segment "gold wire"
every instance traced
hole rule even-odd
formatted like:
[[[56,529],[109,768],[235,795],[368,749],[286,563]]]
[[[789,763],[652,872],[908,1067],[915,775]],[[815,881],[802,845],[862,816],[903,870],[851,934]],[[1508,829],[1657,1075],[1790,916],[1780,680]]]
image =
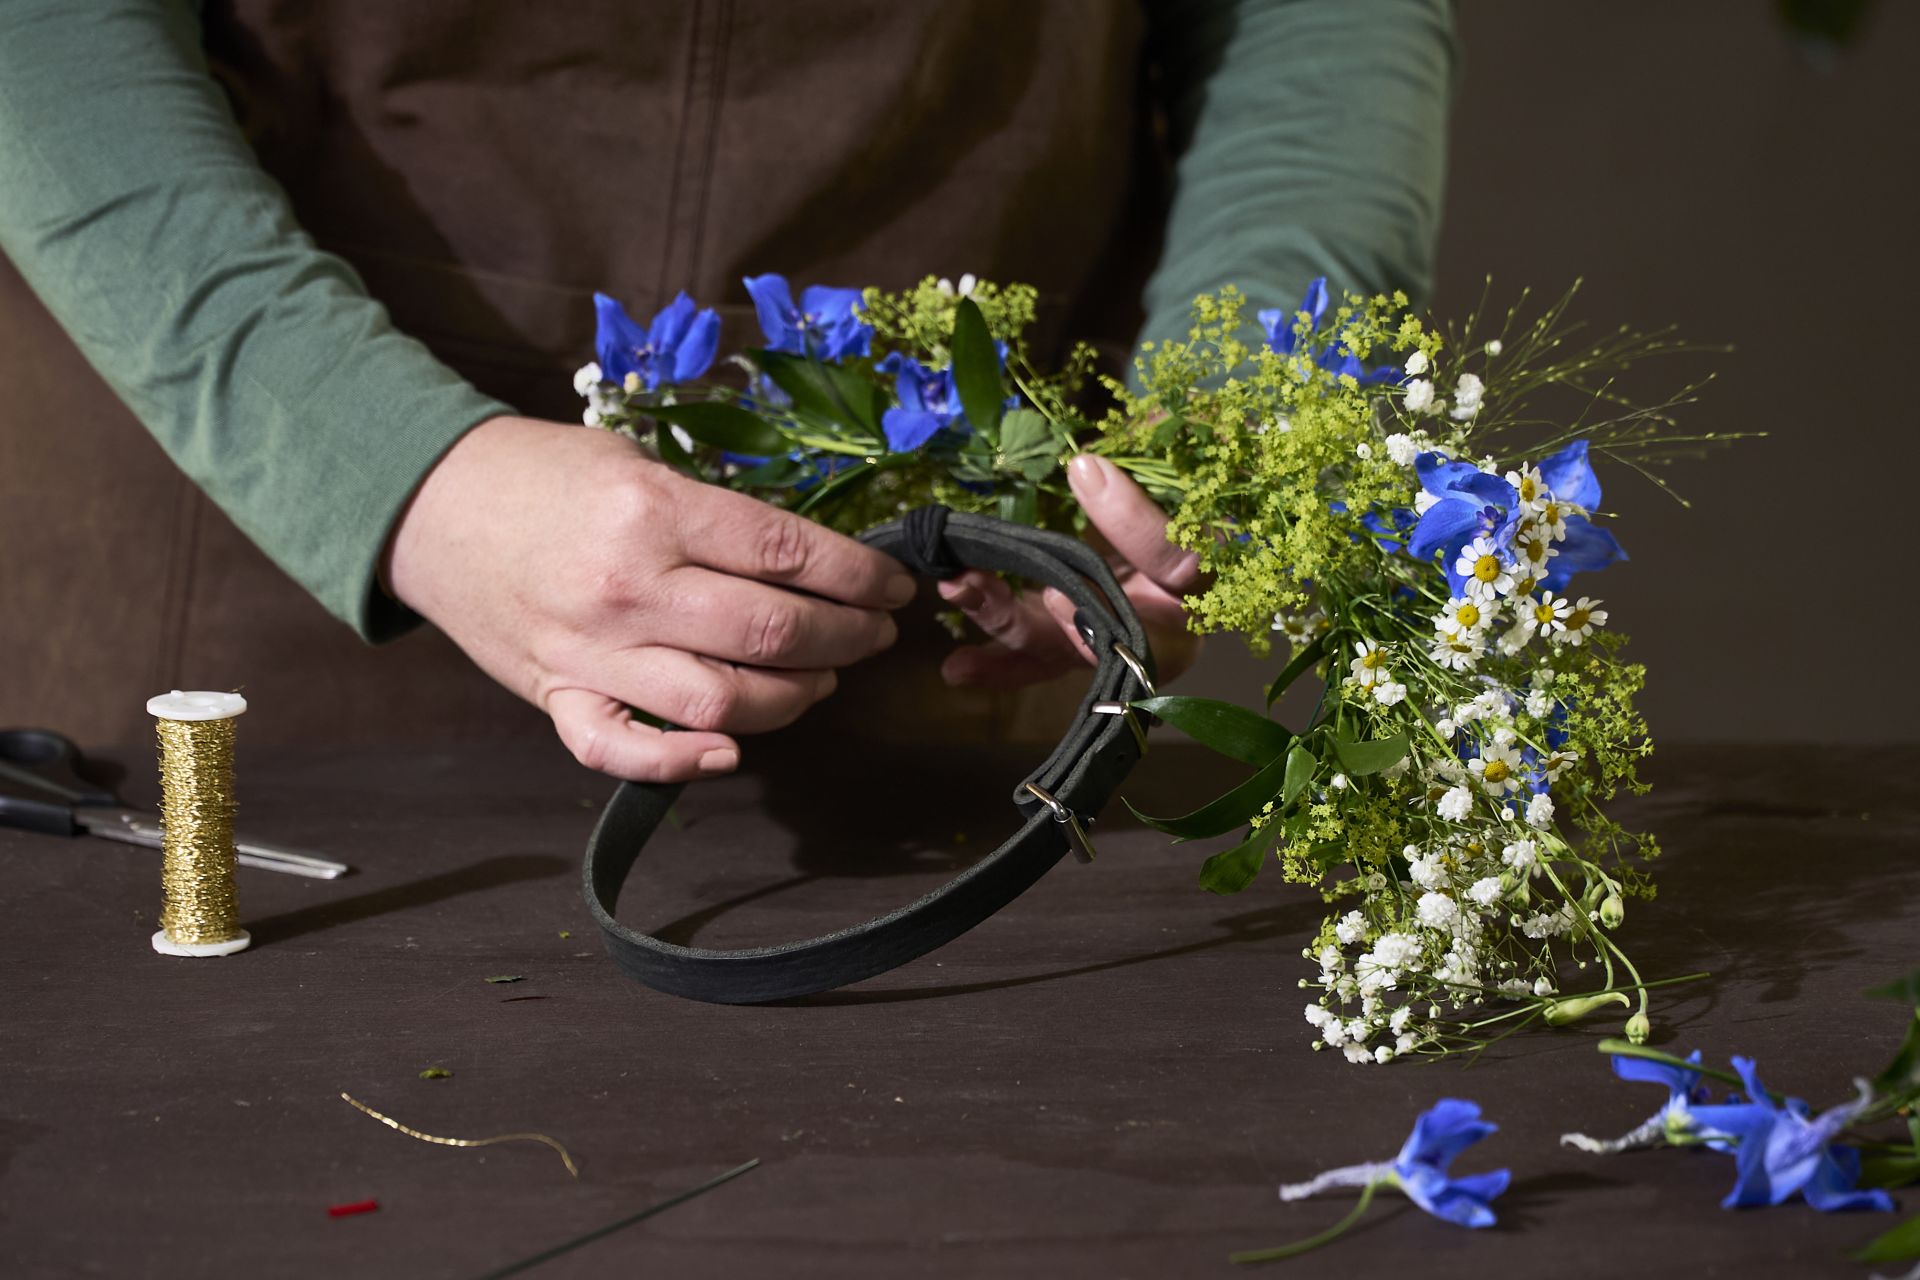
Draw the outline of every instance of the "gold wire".
[[[160,922],[169,941],[189,945],[226,942],[240,936],[235,885],[235,852],[233,840],[235,724],[233,720],[183,721],[158,718],[163,829],[163,905]]]
[[[340,1096],[352,1106],[400,1133],[425,1142],[452,1147],[471,1148],[518,1140],[543,1143],[557,1152],[571,1175],[578,1180],[579,1174],[576,1164],[564,1146],[551,1136],[539,1133],[513,1133],[478,1139],[463,1139],[434,1136],[406,1126],[342,1092]]]

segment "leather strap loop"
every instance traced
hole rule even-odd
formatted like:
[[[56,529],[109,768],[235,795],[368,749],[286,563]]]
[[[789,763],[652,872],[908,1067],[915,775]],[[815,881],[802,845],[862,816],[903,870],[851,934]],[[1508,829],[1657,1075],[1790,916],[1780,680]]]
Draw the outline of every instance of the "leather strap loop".
[[[588,843],[584,869],[584,893],[616,964],[633,978],[667,993],[713,1003],[757,1003],[816,993],[864,980],[922,956],[970,929],[1019,896],[1067,852],[1075,833],[1028,784],[1032,783],[1084,825],[1103,808],[1137,759],[1141,748],[1124,716],[1093,714],[1094,703],[1131,700],[1146,694],[1133,670],[1114,653],[1118,642],[1139,656],[1151,676],[1153,660],[1142,625],[1103,558],[1075,539],[981,516],[927,508],[883,525],[861,534],[861,540],[895,556],[910,567],[938,574],[948,565],[1006,572],[1061,590],[1076,606],[1076,616],[1099,662],[1072,726],[1047,759],[1013,788],[1021,826],[1004,844],[938,889],[887,915],[821,937],[769,947],[718,951],[669,943],[621,924],[612,915],[622,886],[642,848],[681,791],[680,785],[623,783],[610,801]]]

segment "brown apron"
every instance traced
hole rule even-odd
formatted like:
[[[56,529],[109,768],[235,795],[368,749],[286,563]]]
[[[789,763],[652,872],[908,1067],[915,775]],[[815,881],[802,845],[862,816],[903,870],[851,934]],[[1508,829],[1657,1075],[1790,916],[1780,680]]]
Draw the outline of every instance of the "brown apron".
[[[754,335],[740,277],[775,270],[801,282],[902,287],[929,273],[1025,280],[1041,289],[1045,333],[1127,337],[1146,260],[1137,233],[1157,186],[1143,128],[1140,14],[1114,0],[935,3],[761,0],[544,4],[215,1],[205,13],[207,51],[263,164],[286,188],[305,228],[357,269],[397,322],[480,388],[533,415],[576,420],[570,373],[591,355],[593,290],[606,289],[644,316],[683,288],[723,309],[733,345]],[[545,718],[493,684],[431,627],[377,649],[365,645],[278,571],[176,468],[88,366],[8,263],[0,265],[0,724],[45,724],[91,744],[145,741],[145,697],[171,687],[239,688],[253,700],[248,742],[486,737],[544,731]],[[937,643],[881,660],[947,733],[1018,732],[1023,711],[1003,697],[937,698]]]

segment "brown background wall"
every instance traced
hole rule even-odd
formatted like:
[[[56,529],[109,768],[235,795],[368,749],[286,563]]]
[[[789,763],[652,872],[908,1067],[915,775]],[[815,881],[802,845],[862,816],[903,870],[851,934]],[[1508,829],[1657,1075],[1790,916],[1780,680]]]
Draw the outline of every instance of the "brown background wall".
[[[1883,1],[1844,50],[1813,57],[1792,38],[1775,5],[1754,0],[1530,3],[1469,0],[1458,8],[1466,65],[1457,107],[1437,310],[1460,315],[1476,301],[1487,272],[1504,299],[1526,284],[1553,294],[1583,275],[1581,313],[1597,327],[1678,325],[1685,336],[1738,348],[1685,366],[1720,374],[1684,422],[1701,430],[1767,430],[1769,437],[1676,469],[1673,479],[1695,505],[1688,512],[1629,474],[1603,472],[1614,527],[1634,559],[1580,585],[1603,596],[1652,672],[1644,703],[1657,736],[1670,740],[1737,739],[1884,741],[1920,738],[1920,613],[1915,604],[1913,504],[1920,495],[1920,237],[1919,5]],[[1217,644],[1183,691],[1243,697],[1257,674],[1236,641]]]

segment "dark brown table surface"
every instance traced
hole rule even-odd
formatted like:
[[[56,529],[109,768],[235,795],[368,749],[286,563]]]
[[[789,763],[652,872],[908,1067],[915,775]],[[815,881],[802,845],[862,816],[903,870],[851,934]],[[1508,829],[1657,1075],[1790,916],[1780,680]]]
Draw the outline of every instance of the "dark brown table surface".
[[[610,1221],[753,1156],[762,1167],[716,1192],[538,1268],[531,1275],[1173,1277],[1235,1274],[1226,1253],[1307,1236],[1346,1211],[1339,1197],[1282,1206],[1273,1188],[1327,1166],[1393,1155],[1417,1111],[1447,1094],[1476,1098],[1504,1128],[1459,1166],[1513,1168],[1497,1229],[1461,1231],[1383,1196],[1364,1228],[1330,1250],[1270,1270],[1300,1275],[1867,1275],[1842,1252],[1892,1223],[1888,1217],[1718,1209],[1733,1173],[1724,1157],[1666,1151],[1602,1160],[1557,1146],[1562,1130],[1621,1133],[1658,1106],[1659,1090],[1614,1082],[1593,1043],[1619,1023],[1517,1036],[1478,1063],[1360,1069],[1310,1048],[1297,983],[1319,902],[1273,879],[1224,900],[1193,887],[1197,855],[1107,814],[1093,867],[1064,862],[1012,908],[928,959],[844,993],[772,1008],[683,1003],[636,986],[612,967],[578,895],[578,854],[608,786],[546,746],[247,753],[243,732],[240,783],[244,830],[334,853],[358,870],[331,884],[243,869],[241,907],[256,944],[236,958],[182,961],[153,954],[159,855],[103,842],[0,833],[6,915],[0,1063],[0,1272],[10,1276],[475,1276]],[[1757,1055],[1774,1087],[1831,1102],[1882,1064],[1906,1014],[1859,992],[1920,964],[1920,748],[1673,748],[1650,769],[1658,789],[1630,809],[1666,839],[1661,898],[1636,910],[1624,939],[1650,976],[1709,968],[1715,978],[1662,999],[1655,1039],[1673,1049]],[[623,916],[716,946],[812,935],[908,901],[1011,830],[1006,792],[1035,756],[1024,750],[939,753],[806,740],[754,745],[760,773],[692,788],[630,889]],[[527,1143],[454,1151],[399,1136],[340,1101],[343,1090],[423,1131],[466,1137],[538,1129],[565,1141],[582,1166],[576,1183],[550,1150]],[[1177,806],[1219,768],[1191,750],[1156,747],[1131,793],[1144,808]],[[124,794],[152,803],[151,759],[134,751]],[[369,1198],[378,1212],[330,1220],[327,1206]]]

